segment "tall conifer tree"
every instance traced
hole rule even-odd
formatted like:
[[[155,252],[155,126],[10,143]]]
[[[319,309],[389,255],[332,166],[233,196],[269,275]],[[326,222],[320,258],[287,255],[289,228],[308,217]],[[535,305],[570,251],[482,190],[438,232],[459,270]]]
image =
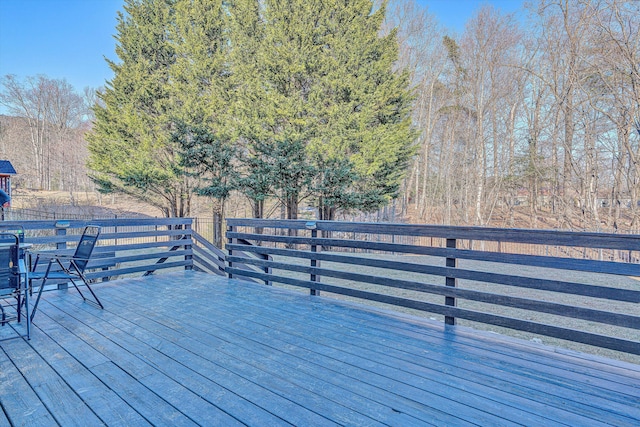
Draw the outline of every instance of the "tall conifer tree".
[[[161,208],[167,216],[185,216],[189,214],[192,195],[196,192],[219,200],[214,213],[222,218],[224,201],[232,187],[229,177],[229,156],[234,157],[226,131],[224,113],[227,108],[229,91],[225,84],[226,66],[225,47],[228,43],[222,0],[127,0],[125,7],[126,14],[120,14],[117,29],[117,54],[121,62],[108,61],[115,75],[101,96],[104,106],[96,106],[95,128],[89,138],[91,156],[88,163],[94,179],[104,190],[127,193]]]
[[[233,100],[230,104],[232,126],[234,130],[238,150],[239,170],[237,189],[249,199],[254,217],[263,218],[265,202],[272,193],[272,171],[261,152],[259,142],[268,139],[268,128],[264,122],[265,117],[263,108],[267,95],[266,89],[262,84],[260,58],[260,50],[264,35],[264,22],[262,18],[260,0],[234,0],[229,7],[230,53],[229,57],[230,73],[234,96]]]
[[[408,75],[395,73],[393,67],[398,54],[395,32],[382,38],[379,33],[386,8],[374,9],[371,0],[339,1],[335,0],[291,1],[264,0],[263,31],[256,42],[256,50],[253,61],[258,82],[240,95],[239,103],[252,120],[247,133],[254,168],[269,177],[272,188],[285,204],[288,218],[297,218],[297,204],[306,196],[312,195],[318,204],[322,219],[333,219],[336,209],[375,209],[396,195],[412,151],[413,132],[410,125],[409,111],[412,99],[408,87]],[[245,65],[253,60],[249,57],[244,57]]]
[[[395,195],[411,154],[412,133],[409,116],[410,98],[407,76],[393,71],[398,52],[395,34],[379,36],[385,8],[374,10],[372,0],[263,1],[253,0],[126,0],[127,15],[120,15],[117,31],[119,63],[109,62],[116,75],[101,96],[105,106],[96,106],[96,125],[90,137],[90,167],[103,190],[128,193],[162,208],[168,216],[188,214],[191,195],[195,190],[220,201],[220,207],[232,189],[238,187],[254,202],[254,215],[260,216],[268,193],[279,197],[287,207],[287,217],[296,218],[299,201],[313,195],[324,219],[332,219],[337,208],[375,209]]]
[[[176,25],[170,29],[177,60],[171,65],[173,114],[176,126],[171,139],[179,146],[186,175],[197,179],[195,190],[197,194],[213,199],[214,242],[217,246],[222,247],[222,224],[225,213],[225,202],[236,184],[235,160],[237,148],[231,137],[229,122],[229,108],[233,92],[230,87],[227,59],[228,41],[226,12],[223,6],[223,0],[180,0],[176,5]]]
[[[127,0],[124,7],[126,14],[119,13],[116,38],[118,42],[116,53],[120,61],[107,61],[114,72],[114,77],[99,96],[104,103],[94,107],[96,117],[94,129],[88,137],[90,154],[88,165],[93,172],[92,177],[103,191],[129,194],[161,209],[166,216],[184,216],[189,214],[189,201],[191,197],[191,186],[188,179],[183,175],[177,148],[171,141],[172,124],[171,111],[170,69],[175,62],[175,50],[171,43],[169,29],[175,21],[174,0]]]

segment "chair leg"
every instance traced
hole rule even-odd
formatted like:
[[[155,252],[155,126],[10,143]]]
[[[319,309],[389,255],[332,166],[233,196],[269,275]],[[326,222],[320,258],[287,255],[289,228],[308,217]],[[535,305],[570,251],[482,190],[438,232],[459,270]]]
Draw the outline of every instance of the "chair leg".
[[[80,289],[72,278],[70,278],[73,285],[85,302],[90,303],[104,310],[104,307],[99,299],[95,293],[92,289],[82,271],[78,267],[73,260],[70,263],[70,267],[74,267],[75,273],[82,281],[93,297],[95,301],[93,301],[90,299],[86,298]],[[59,261],[60,266],[71,276],[73,273],[71,273],[70,269],[65,268]]]
[[[30,340],[31,324],[31,319],[29,311],[29,283],[28,272],[26,272],[24,276],[24,298],[23,298],[25,306],[25,314],[27,334],[27,339]],[[20,310],[21,312],[21,307]]]
[[[88,284],[85,278],[81,276],[80,277],[81,279],[95,300],[95,301],[88,298],[84,296],[84,295],[76,283],[72,278],[69,278],[73,285],[85,302],[92,304],[99,308],[104,309],[104,307],[94,292]]]
[[[31,312],[31,316],[30,318],[32,322],[36,313],[42,293],[45,284],[47,280],[47,277],[51,269],[52,263],[54,261],[50,261],[45,274],[43,277],[36,299],[36,300]],[[32,285],[28,286],[32,289]]]
[[[36,313],[39,303],[42,293],[46,279],[43,279],[36,297],[36,300],[33,307],[31,311],[31,321],[33,321],[33,319]]]
[[[85,284],[87,288],[95,300],[95,302],[85,298],[85,301],[96,305],[101,309],[105,309],[101,302],[84,277],[83,276],[85,275],[81,275],[81,277]]]
[[[30,340],[31,322],[29,300],[29,291],[30,286],[29,282],[28,273],[20,274],[20,279],[19,289],[17,297],[17,320],[20,324],[22,316],[22,312],[23,306],[25,311],[26,330],[27,330],[26,336],[28,340]]]
[[[22,302],[21,293],[21,288],[19,288],[16,296],[17,304],[17,322],[20,323],[21,319],[21,311],[23,300]],[[18,284],[19,287],[22,285]]]

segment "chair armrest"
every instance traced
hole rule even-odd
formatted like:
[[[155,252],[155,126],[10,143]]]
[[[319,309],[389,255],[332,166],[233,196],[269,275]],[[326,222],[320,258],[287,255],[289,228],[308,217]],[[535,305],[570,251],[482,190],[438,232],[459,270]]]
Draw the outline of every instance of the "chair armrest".
[[[34,254],[36,257],[37,258],[57,258],[62,256],[66,256],[67,255],[57,254],[54,252],[31,252],[32,257]]]
[[[73,255],[49,253],[45,252],[40,252],[42,253],[36,253],[36,259],[44,258],[45,259],[51,259],[72,260],[89,260],[89,258],[85,258],[75,257]]]
[[[30,271],[35,273],[40,263],[41,259],[51,264],[57,261],[58,263],[62,262],[67,261],[74,264],[78,261],[89,261],[89,259],[79,258],[74,257],[72,254],[67,255],[65,254],[58,254],[50,252],[41,252],[39,253],[31,253],[31,260],[33,260],[33,255],[35,255],[35,259],[33,263],[29,262]]]
[[[60,255],[55,255],[51,258],[63,259],[68,260],[74,259],[75,260],[83,260],[88,258],[84,258],[76,257],[72,255],[58,254]]]

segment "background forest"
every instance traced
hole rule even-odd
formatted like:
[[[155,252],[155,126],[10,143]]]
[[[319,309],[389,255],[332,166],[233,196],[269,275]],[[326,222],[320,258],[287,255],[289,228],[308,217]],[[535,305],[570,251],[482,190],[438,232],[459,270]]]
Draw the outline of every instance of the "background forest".
[[[169,216],[190,214],[191,198],[198,194],[214,200],[214,215],[222,216],[230,196],[250,202],[254,216],[265,216],[265,205],[282,204],[285,216],[296,219],[300,206],[313,206],[319,218],[334,218],[337,214],[376,210],[391,203],[413,222],[556,228],[638,232],[640,222],[640,1],[537,0],[528,3],[522,20],[487,6],[477,11],[460,35],[445,30],[429,12],[410,1],[392,0],[383,8],[367,0],[348,2],[286,2],[235,1],[225,10],[219,1],[132,1],[128,1],[116,29],[118,59],[110,63],[116,77],[103,88],[86,88],[81,92],[64,81],[40,76],[4,76],[0,81],[0,100],[8,114],[0,117],[0,157],[11,161],[18,171],[14,186],[49,190],[121,192],[144,200]]]

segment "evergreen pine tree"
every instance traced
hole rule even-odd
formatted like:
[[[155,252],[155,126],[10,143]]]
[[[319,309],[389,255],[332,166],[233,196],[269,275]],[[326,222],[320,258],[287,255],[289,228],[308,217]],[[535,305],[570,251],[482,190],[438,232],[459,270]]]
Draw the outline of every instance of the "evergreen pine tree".
[[[192,194],[189,179],[184,176],[177,148],[171,141],[172,124],[171,111],[170,69],[175,62],[175,50],[169,38],[169,30],[175,20],[174,0],[127,0],[124,7],[126,14],[119,13],[116,38],[118,42],[116,53],[120,62],[107,61],[114,72],[114,77],[99,96],[103,103],[94,107],[96,117],[93,130],[88,136],[90,156],[88,162],[94,180],[103,191],[129,194],[161,209],[166,216],[184,216],[189,214],[189,202]]]
[[[172,134],[172,141],[180,147],[181,164],[185,169],[185,174],[196,179],[195,188],[196,193],[213,199],[214,243],[222,248],[222,226],[227,198],[236,185],[235,161],[237,148],[230,136],[229,128],[231,95],[227,58],[228,41],[226,11],[221,0],[182,0],[176,3],[176,25],[171,28],[176,60],[171,66],[173,117],[176,129]]]
[[[232,187],[227,173],[229,166],[226,158],[232,150],[224,123],[229,91],[226,86],[225,48],[227,40],[222,0],[126,0],[125,13],[119,15],[117,34],[118,45],[116,51],[121,62],[108,61],[115,75],[101,96],[104,105],[95,107],[96,116],[95,127],[89,138],[90,158],[88,164],[93,171],[93,178],[103,190],[129,194],[158,207],[168,216],[184,216],[189,214],[192,195],[197,192],[219,200],[214,214],[222,218],[224,201]],[[198,162],[213,153],[219,155],[220,148],[224,153],[203,163]]]
[[[287,218],[296,218],[299,201],[311,195],[317,201],[323,219],[333,219],[336,209],[375,209],[396,195],[412,151],[413,133],[408,115],[411,102],[407,75],[394,72],[393,66],[398,54],[395,33],[383,37],[379,36],[385,8],[374,10],[372,0],[337,1],[269,0],[126,0],[126,15],[119,15],[117,54],[121,62],[108,62],[116,75],[101,95],[103,106],[97,106],[95,127],[89,138],[93,177],[103,190],[125,192],[160,207],[168,216],[188,214],[191,195],[196,191],[219,200],[218,216],[223,216],[224,200],[234,188],[239,188],[254,202],[254,215],[261,217],[268,194],[278,196],[287,208]]]
[[[268,139],[268,133],[264,125],[264,111],[262,107],[266,96],[266,90],[261,84],[259,56],[260,47],[264,36],[264,23],[260,13],[260,0],[236,0],[229,5],[230,51],[229,55],[230,75],[233,97],[230,108],[232,118],[231,125],[235,132],[239,165],[239,173],[236,188],[248,198],[252,206],[252,213],[255,218],[263,218],[265,202],[272,193],[274,177],[262,149],[261,141]]]
[[[333,219],[336,209],[375,209],[395,196],[411,155],[414,136],[410,123],[409,112],[412,100],[407,75],[394,72],[393,66],[398,54],[397,43],[394,32],[384,38],[379,35],[385,11],[384,5],[375,11],[371,0],[353,0],[348,2],[333,0],[303,1],[264,0],[262,34],[255,40],[252,70],[254,82],[240,95],[239,104],[248,113],[245,118],[252,123],[242,130],[254,158],[252,164],[269,177],[271,187],[286,205],[288,218],[297,218],[297,204],[308,195],[313,195],[319,207],[322,219]],[[245,57],[243,65],[252,61],[251,57]]]

